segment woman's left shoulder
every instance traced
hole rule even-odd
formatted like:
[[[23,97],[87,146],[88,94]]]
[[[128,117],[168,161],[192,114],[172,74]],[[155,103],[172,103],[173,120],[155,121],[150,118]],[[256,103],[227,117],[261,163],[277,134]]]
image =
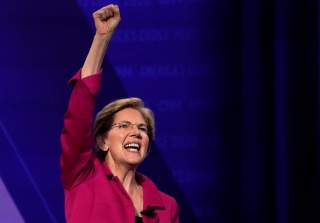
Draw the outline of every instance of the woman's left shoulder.
[[[180,222],[179,215],[179,208],[178,204],[176,200],[173,196],[169,195],[168,194],[161,191],[159,191],[161,197],[163,202],[164,203],[167,210],[169,210],[171,220],[169,220],[173,223],[178,223]]]
[[[175,206],[177,206],[177,202],[176,199],[172,196],[164,192],[159,190],[159,193],[164,203],[169,203]]]
[[[152,180],[146,176],[140,173],[137,174],[139,183],[141,183],[144,189],[147,189],[149,193],[150,192],[157,194],[159,195],[156,195],[160,197],[163,204],[172,206],[177,208],[178,207],[176,199],[172,196],[160,190]]]

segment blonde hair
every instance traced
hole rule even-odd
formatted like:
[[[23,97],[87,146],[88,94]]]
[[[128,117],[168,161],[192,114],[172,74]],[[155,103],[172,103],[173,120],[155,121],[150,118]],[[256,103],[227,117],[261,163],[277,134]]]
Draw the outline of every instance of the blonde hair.
[[[104,160],[107,153],[101,149],[102,141],[105,135],[110,130],[114,120],[114,115],[118,112],[126,108],[132,108],[138,110],[141,114],[145,120],[147,125],[148,130],[147,134],[149,138],[149,146],[155,137],[155,125],[153,112],[148,108],[144,106],[144,102],[139,98],[130,97],[130,98],[118,99],[106,105],[102,110],[98,112],[95,118],[93,129],[93,133],[95,145],[95,152],[97,156],[100,160]]]

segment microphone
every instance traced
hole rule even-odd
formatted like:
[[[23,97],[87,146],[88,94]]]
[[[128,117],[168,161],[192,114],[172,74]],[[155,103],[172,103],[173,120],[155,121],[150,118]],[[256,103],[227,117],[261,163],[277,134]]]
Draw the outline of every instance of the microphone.
[[[155,207],[147,206],[147,208],[146,209],[141,211],[141,214],[148,217],[151,217],[155,215]]]
[[[142,210],[140,213],[145,216],[149,217],[153,217],[156,213],[155,214],[155,210],[162,210],[166,209],[162,206],[149,206],[149,205],[145,208],[147,209]]]

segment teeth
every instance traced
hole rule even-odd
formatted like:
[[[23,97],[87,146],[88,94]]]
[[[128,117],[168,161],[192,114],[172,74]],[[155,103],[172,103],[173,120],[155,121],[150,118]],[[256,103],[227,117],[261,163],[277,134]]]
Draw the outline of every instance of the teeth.
[[[130,150],[139,150],[140,149],[140,145],[136,143],[130,143],[123,146],[127,149],[128,147],[129,149]]]

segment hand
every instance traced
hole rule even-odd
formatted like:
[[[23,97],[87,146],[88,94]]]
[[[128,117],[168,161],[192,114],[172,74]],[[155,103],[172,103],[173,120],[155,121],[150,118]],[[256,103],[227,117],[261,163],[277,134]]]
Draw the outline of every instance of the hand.
[[[96,34],[103,36],[107,36],[112,35],[114,31],[118,25],[121,19],[120,17],[120,13],[118,5],[110,4],[96,11],[92,14],[94,21],[96,29]]]

